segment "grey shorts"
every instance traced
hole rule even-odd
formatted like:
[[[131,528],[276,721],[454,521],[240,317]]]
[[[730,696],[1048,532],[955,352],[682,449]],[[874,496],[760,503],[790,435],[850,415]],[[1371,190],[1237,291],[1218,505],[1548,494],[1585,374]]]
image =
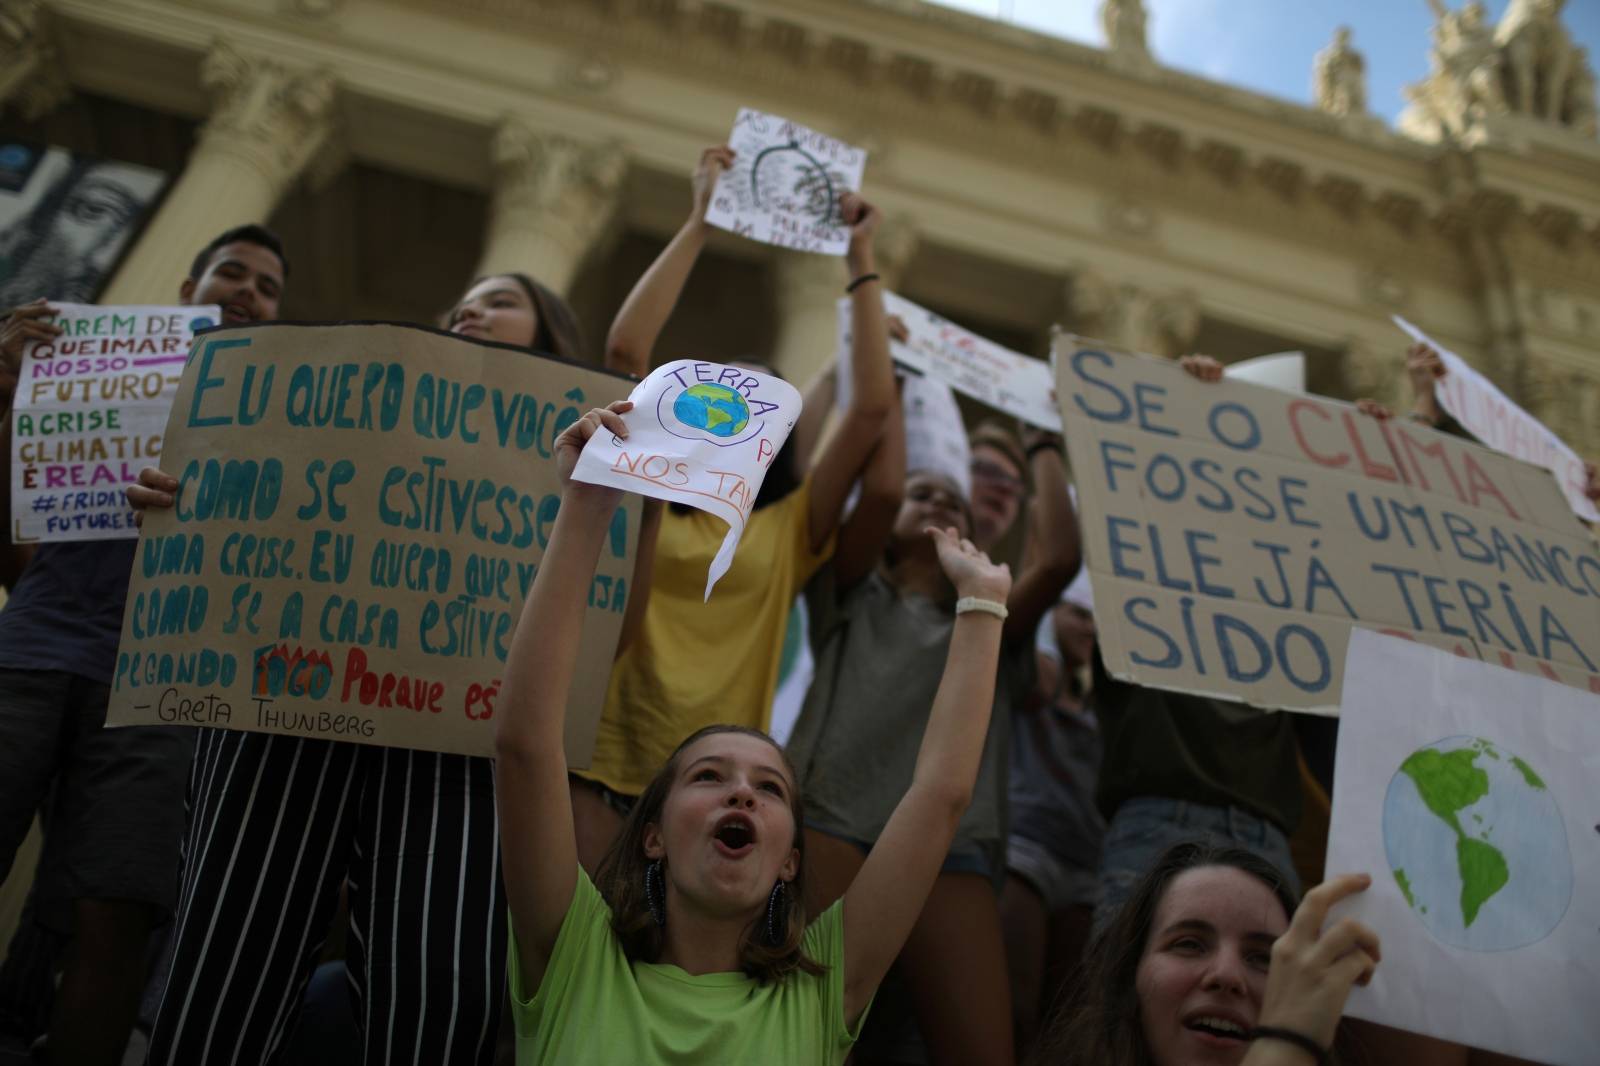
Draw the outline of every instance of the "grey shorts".
[[[195,744],[195,730],[177,727],[140,726],[108,729],[104,726],[109,686],[64,672],[0,669],[0,862],[6,872],[37,811],[43,815],[44,845],[36,880],[39,921],[51,928],[71,932],[71,903],[81,898],[149,903],[164,914],[172,910],[176,897],[188,775]]]

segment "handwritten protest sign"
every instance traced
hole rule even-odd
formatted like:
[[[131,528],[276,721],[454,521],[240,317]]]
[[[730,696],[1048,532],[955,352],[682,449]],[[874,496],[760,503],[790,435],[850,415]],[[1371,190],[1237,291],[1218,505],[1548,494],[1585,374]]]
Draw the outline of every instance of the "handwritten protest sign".
[[[840,256],[849,248],[849,230],[840,214],[839,199],[844,191],[860,191],[866,156],[866,151],[777,116],[745,108],[738,112],[728,141],[735,154],[734,164],[718,177],[706,216],[708,223],[761,242],[805,251]]]
[[[1600,691],[1600,550],[1583,534],[1548,472],[1410,423],[1377,420],[1335,401],[1230,381],[1200,383],[1173,363],[1108,351],[1060,334],[1057,339],[1058,382],[1106,666],[1115,676],[1154,686],[1236,699],[1259,706],[1334,713],[1339,703],[1340,666],[1352,626],[1412,633],[1416,639]]]
[[[625,381],[602,371],[409,325],[280,325],[210,331],[199,336],[174,401],[162,466],[181,481],[175,508],[148,512],[131,582],[108,717],[113,724],[192,724],[481,755],[492,751],[492,719],[508,647],[560,504],[552,441],[586,409],[619,398]],[[614,515],[583,616],[577,678],[567,715],[567,757],[586,765],[633,576],[639,506],[631,499]]]
[[[1600,1014],[1595,1009],[1600,980],[1600,801],[1600,697],[1370,632],[1355,632],[1346,659],[1327,864],[1329,872],[1368,872],[1373,886],[1337,907],[1328,924],[1350,915],[1375,928],[1384,955],[1370,986],[1353,990],[1346,1010],[1349,1015],[1543,1063],[1591,1064],[1600,1045]]]
[[[13,542],[118,539],[138,536],[123,490],[145,466],[158,465],[168,413],[194,332],[221,320],[217,306],[165,307],[107,306],[61,303],[54,321],[64,332],[54,342],[32,342],[23,353],[13,415],[12,502]]]
[[[1481,443],[1502,453],[1547,468],[1554,474],[1574,513],[1590,522],[1600,522],[1600,512],[1584,494],[1585,462],[1552,431],[1506,396],[1492,381],[1399,315],[1392,320],[1415,341],[1428,344],[1438,352],[1448,373],[1434,385],[1440,405]]]
[[[729,567],[768,468],[788,436],[802,407],[798,391],[782,379],[744,368],[685,359],[659,366],[632,390],[633,409],[624,416],[630,434],[626,442],[608,432],[591,436],[574,471],[573,478],[696,507],[726,521],[730,529],[709,568],[705,598]]]
[[[1048,363],[1010,350],[981,337],[892,292],[884,292],[885,313],[899,316],[908,328],[908,341],[891,340],[890,353],[896,363],[941,382],[992,408],[1054,432],[1061,432],[1061,417],[1052,395],[1054,383]]]

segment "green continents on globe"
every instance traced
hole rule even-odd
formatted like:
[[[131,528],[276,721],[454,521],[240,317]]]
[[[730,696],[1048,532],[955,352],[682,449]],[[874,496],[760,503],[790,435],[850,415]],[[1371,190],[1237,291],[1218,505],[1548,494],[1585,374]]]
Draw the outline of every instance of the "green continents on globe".
[[[1547,784],[1528,762],[1482,738],[1455,735],[1417,749],[1401,760],[1388,785],[1382,811],[1384,843],[1390,869],[1407,904],[1434,937],[1450,945],[1477,951],[1500,951],[1526,946],[1547,937],[1561,922],[1573,897],[1574,875],[1564,821]]]
[[[750,411],[744,397],[735,389],[716,382],[700,382],[684,390],[673,402],[673,415],[680,423],[722,438],[734,437],[749,424]]]
[[[1486,796],[1489,791],[1488,774],[1474,765],[1482,753],[1479,748],[1463,748],[1442,754],[1431,749],[1420,749],[1402,763],[1400,770],[1413,779],[1426,807],[1455,831],[1457,856],[1462,883],[1460,901],[1464,925],[1470,927],[1476,919],[1481,906],[1508,882],[1510,873],[1503,855],[1492,845],[1469,838],[1459,822],[1458,814]]]

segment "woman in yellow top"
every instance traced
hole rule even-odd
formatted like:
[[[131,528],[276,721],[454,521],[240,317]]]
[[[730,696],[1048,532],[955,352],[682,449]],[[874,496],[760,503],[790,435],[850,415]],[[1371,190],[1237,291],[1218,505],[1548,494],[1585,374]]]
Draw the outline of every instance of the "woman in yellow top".
[[[852,300],[851,405],[804,471],[795,470],[793,446],[782,449],[769,470],[730,571],[720,580],[710,605],[703,603],[705,571],[727,531],[724,522],[702,511],[672,505],[661,520],[652,563],[648,540],[642,541],[635,595],[648,595],[640,626],[615,665],[590,767],[573,778],[572,797],[581,863],[592,872],[621,826],[622,817],[683,738],[713,721],[765,729],[775,691],[786,623],[797,593],[826,560],[857,578],[872,567],[871,551],[855,552],[854,543],[876,544],[891,523],[899,503],[898,486],[864,489],[846,529],[839,529],[844,503],[871,457],[896,398],[872,242],[882,213],[853,193],[845,193],[838,211],[851,236],[841,287]],[[642,376],[648,372],[656,339],[673,311],[708,235],[705,212],[718,174],[733,162],[733,150],[721,145],[704,150],[693,178],[693,206],[687,222],[632,290],[613,323],[607,342],[607,367]],[[696,352],[715,361],[720,353]]]
[[[593,883],[578,864],[563,743],[565,707],[575,667],[579,630],[563,622],[581,610],[619,491],[570,481],[510,651],[496,732],[496,792],[511,929],[510,976],[519,1063],[672,1065],[693,1063],[836,1064],[843,1062],[878,985],[917,919],[973,789],[990,713],[1010,573],[951,530],[929,530],[946,574],[961,597],[947,657],[910,786],[841,901],[809,923],[802,902],[803,807],[793,771],[777,744],[755,729],[715,725],[697,732],[674,751],[650,781]],[[602,426],[626,438],[622,400],[569,426],[557,441],[557,463],[565,481],[583,445]]]

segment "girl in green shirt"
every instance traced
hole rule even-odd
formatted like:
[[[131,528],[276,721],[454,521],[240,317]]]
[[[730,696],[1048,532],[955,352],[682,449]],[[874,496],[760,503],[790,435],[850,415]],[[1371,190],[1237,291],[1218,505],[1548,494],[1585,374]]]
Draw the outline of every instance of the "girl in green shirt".
[[[713,726],[687,739],[654,777],[592,885],[577,861],[563,744],[563,724],[580,634],[570,620],[581,613],[618,491],[567,480],[561,507],[508,658],[500,714],[496,717],[497,799],[512,936],[511,977],[519,1063],[607,1064],[748,1063],[842,1063],[880,981],[914,925],[971,796],[988,722],[1010,573],[953,531],[929,530],[944,569],[963,600],[910,787],[842,900],[812,922],[801,906],[803,809],[792,769],[776,744],[756,730]],[[586,440],[602,427],[625,439],[625,400],[575,422],[556,442],[564,482]]]

